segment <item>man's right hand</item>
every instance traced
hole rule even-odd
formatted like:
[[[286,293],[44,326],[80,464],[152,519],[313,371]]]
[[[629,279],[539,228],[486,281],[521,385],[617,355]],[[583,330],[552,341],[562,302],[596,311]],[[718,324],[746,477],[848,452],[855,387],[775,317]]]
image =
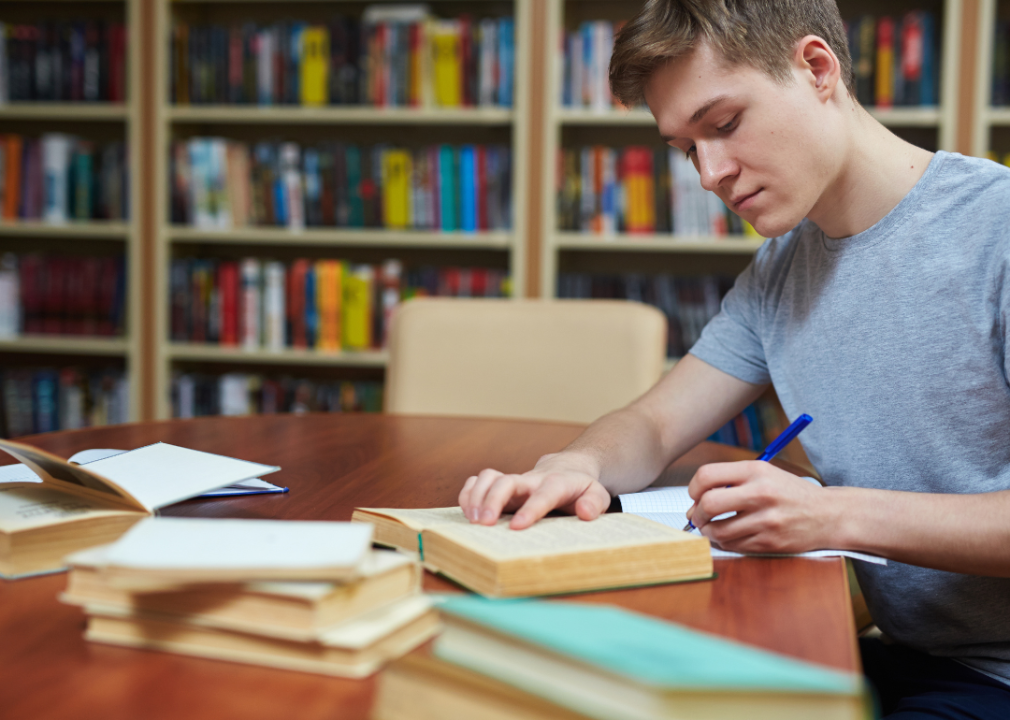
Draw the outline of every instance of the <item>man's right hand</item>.
[[[521,474],[505,474],[492,469],[486,469],[467,480],[459,496],[459,503],[467,518],[473,523],[493,525],[503,512],[515,512],[509,527],[515,530],[526,529],[555,508],[575,515],[584,520],[593,520],[608,509],[612,497],[598,479],[599,472],[588,458],[571,453],[563,452],[542,457],[531,471]]]

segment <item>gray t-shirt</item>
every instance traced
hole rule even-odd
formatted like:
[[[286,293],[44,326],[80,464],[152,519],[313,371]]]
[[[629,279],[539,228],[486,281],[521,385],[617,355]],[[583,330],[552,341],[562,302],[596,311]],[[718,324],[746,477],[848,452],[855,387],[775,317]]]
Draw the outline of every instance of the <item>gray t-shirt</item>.
[[[790,419],[807,412],[815,419],[801,437],[805,450],[827,484],[932,493],[986,493],[1010,488],[1010,169],[986,160],[939,152],[909,194],[875,226],[850,238],[830,239],[809,219],[787,234],[767,241],[724,299],[722,307],[690,352],[713,366],[749,383],[772,383]],[[893,640],[934,655],[951,657],[1010,683],[1010,579],[957,574],[892,562],[886,566],[856,562],[858,578],[876,623]]]

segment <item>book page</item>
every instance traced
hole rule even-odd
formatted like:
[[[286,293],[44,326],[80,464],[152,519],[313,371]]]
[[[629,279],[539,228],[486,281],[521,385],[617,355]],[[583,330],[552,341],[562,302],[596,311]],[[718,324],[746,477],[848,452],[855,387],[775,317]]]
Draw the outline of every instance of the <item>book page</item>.
[[[183,518],[147,518],[136,525],[107,550],[106,562],[111,566],[153,570],[185,570],[356,568],[370,548],[373,527],[369,524],[340,522]]]
[[[573,553],[602,549],[692,540],[688,534],[631,514],[612,513],[602,515],[594,521],[584,521],[574,516],[546,517],[525,530],[513,530],[508,527],[511,515],[503,516],[495,526],[474,525],[467,522],[439,526],[426,530],[452,540],[460,545],[471,548],[496,560],[504,560]]]
[[[395,519],[417,532],[437,525],[446,524],[470,524],[459,506],[454,507],[423,509],[373,508],[356,508],[356,510]]]
[[[0,467],[0,483],[13,483],[17,482],[42,483],[41,479],[32,470],[22,463],[18,463]]]
[[[99,493],[119,500],[120,502],[139,507],[144,507],[120,488],[109,485],[100,478],[94,477],[87,472],[50,453],[25,444],[0,439],[0,448],[25,464],[33,473],[44,481],[55,481],[59,483],[65,483],[64,487],[69,490],[79,488],[87,494],[90,490],[92,495]]]
[[[37,528],[72,520],[122,515],[138,515],[138,510],[124,510],[121,505],[104,504],[99,500],[72,495],[57,489],[39,484],[34,486],[0,487],[0,531],[9,533]]]
[[[130,493],[149,509],[153,510],[215,489],[276,471],[280,468],[175,446],[163,442],[148,446],[88,463],[84,468],[97,473],[115,483]]]

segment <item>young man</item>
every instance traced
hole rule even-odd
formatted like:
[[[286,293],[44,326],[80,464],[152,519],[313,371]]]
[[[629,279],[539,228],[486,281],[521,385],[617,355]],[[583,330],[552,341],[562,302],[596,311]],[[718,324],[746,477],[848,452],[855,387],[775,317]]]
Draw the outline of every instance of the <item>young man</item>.
[[[874,620],[895,645],[865,645],[864,664],[893,718],[1010,718],[1010,184],[1010,171],[989,161],[924,151],[894,136],[856,103],[844,30],[833,0],[651,0],[618,36],[611,65],[613,93],[629,106],[646,100],[664,140],[693,158],[705,186],[770,240],[763,245],[689,355],[641,399],[594,422],[576,442],[520,476],[485,470],[465,483],[459,502],[473,522],[492,524],[502,511],[516,511],[510,525],[519,531],[557,507],[590,521],[606,509],[613,494],[641,490],[674,460],[752,402],[771,382],[791,419],[805,412],[815,417],[802,442],[828,486],[822,489],[766,463],[744,462],[703,466],[690,483],[694,525],[725,549],[747,552],[798,552],[818,548],[844,548],[886,556],[890,565],[856,564]],[[733,510],[735,518],[710,521]]]

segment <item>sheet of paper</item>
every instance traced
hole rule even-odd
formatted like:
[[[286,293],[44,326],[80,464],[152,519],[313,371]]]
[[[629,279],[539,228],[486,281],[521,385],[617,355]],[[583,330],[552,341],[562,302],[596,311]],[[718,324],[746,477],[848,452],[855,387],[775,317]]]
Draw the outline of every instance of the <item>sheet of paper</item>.
[[[853,551],[828,549],[810,551],[796,555],[766,554],[761,556],[774,557],[834,557],[841,556],[872,563],[883,565],[887,565],[887,560],[879,557]],[[687,518],[685,512],[648,512],[640,511],[631,513],[677,529],[683,529],[687,522]],[[723,550],[713,546],[711,549],[712,557],[716,559],[723,558],[742,558],[748,555]],[[697,530],[692,530],[691,534],[700,535]]]
[[[27,482],[32,482],[41,483],[41,479],[32,470],[22,463],[14,464],[0,467],[0,483]]]
[[[108,549],[106,560],[109,565],[156,570],[269,569],[350,568],[357,567],[370,547],[373,527],[369,524],[343,522],[178,518],[147,518],[136,525]]]
[[[155,444],[90,462],[86,467],[118,484],[152,510],[213,490],[279,470],[280,468],[175,446],[164,443]]]

